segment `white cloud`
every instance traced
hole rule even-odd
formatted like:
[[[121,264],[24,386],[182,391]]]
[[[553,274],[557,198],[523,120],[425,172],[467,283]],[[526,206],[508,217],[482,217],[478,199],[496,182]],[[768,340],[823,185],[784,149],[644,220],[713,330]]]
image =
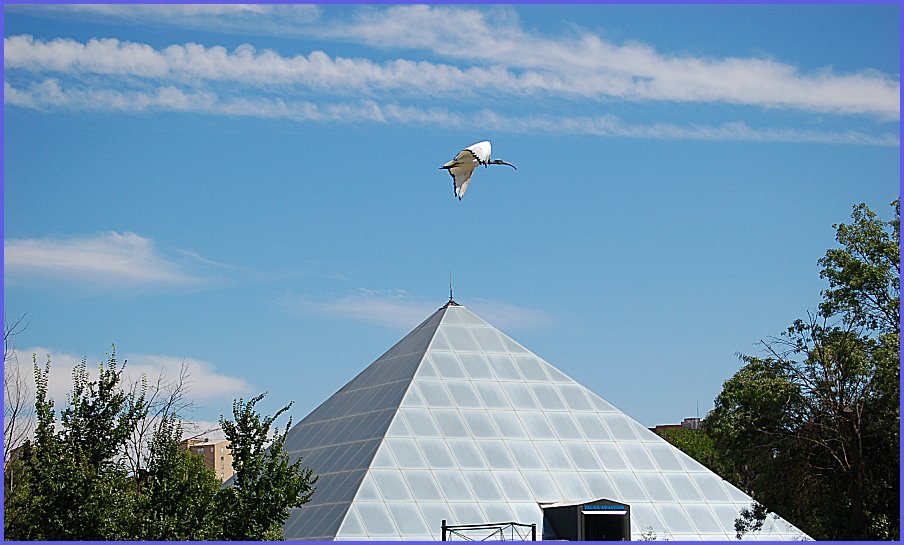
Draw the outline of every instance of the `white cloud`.
[[[190,43],[157,49],[145,44],[109,39],[91,39],[84,43],[68,39],[44,41],[25,34],[4,38],[4,69],[59,73],[79,76],[100,75],[143,78],[176,84],[200,85],[211,82],[228,82],[259,89],[274,85],[291,85],[294,92],[304,89],[337,94],[362,94],[387,93],[433,98],[439,95],[459,99],[481,93],[522,96],[541,94],[574,99],[722,103],[844,114],[866,114],[890,121],[899,119],[899,80],[874,71],[835,75],[829,68],[807,75],[792,66],[764,58],[714,58],[666,55],[645,44],[614,45],[588,33],[568,38],[549,38],[525,32],[515,22],[492,26],[483,12],[446,7],[404,6],[388,8],[377,17],[362,17],[352,24],[333,23],[316,32],[339,38],[358,39],[377,46],[424,47],[469,65],[464,66],[400,58],[379,63],[363,58],[332,57],[323,51],[286,57],[273,50],[258,50],[246,43],[230,51],[223,47]]]
[[[815,74],[802,74],[796,67],[766,58],[717,58],[669,55],[643,43],[614,44],[586,31],[573,36],[552,38],[524,31],[520,26],[514,11],[509,9],[478,10],[471,8],[418,5],[361,11],[353,22],[324,25],[323,32],[336,38],[353,39],[377,46],[401,48],[425,48],[449,58],[502,65],[510,69],[535,70],[526,78],[548,88],[561,86],[579,94],[606,96],[639,101],[716,102],[850,114],[870,114],[889,120],[898,120],[900,83],[896,77],[872,71],[835,75],[829,67]]]
[[[73,279],[95,283],[113,283],[130,285],[143,284],[168,284],[185,285],[201,283],[201,278],[185,271],[183,267],[160,253],[152,240],[133,233],[108,232],[93,237],[57,239],[8,239],[4,241],[4,262],[6,275],[16,277],[24,274],[49,276],[60,279]]]
[[[246,379],[222,373],[213,363],[188,357],[144,354],[116,354],[119,363],[126,362],[122,383],[126,387],[131,383],[140,381],[142,374],[146,376],[149,384],[154,384],[162,372],[165,383],[177,380],[183,363],[188,367],[188,398],[199,405],[220,406],[225,415],[230,408],[233,399],[251,393],[253,389]],[[30,377],[32,392],[34,387],[31,369],[32,354],[42,369],[49,356],[51,363],[51,369],[48,381],[48,397],[54,400],[56,409],[64,406],[67,394],[72,390],[72,369],[85,358],[87,369],[92,380],[96,379],[99,361],[107,362],[107,356],[86,355],[82,356],[38,346],[17,350],[17,357],[26,377]]]

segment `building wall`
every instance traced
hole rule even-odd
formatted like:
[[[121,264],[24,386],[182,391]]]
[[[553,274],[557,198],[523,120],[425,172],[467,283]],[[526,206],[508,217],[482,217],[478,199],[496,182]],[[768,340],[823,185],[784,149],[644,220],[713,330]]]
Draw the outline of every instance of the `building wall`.
[[[192,453],[202,456],[205,466],[214,470],[220,482],[224,482],[234,475],[233,463],[233,459],[229,440],[215,441],[209,441],[205,439],[190,439],[185,441],[180,445],[183,450],[188,450]]]

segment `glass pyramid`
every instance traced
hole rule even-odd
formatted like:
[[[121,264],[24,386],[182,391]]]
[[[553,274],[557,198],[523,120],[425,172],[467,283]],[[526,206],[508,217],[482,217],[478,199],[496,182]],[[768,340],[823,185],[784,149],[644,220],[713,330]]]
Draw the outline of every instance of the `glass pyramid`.
[[[751,498],[462,306],[452,303],[437,311],[290,430],[285,447],[294,458],[301,456],[320,478],[312,501],[301,509],[293,509],[283,528],[287,540],[440,540],[442,519],[451,525],[502,522],[537,523],[538,536],[543,524],[541,504],[590,501],[602,498],[630,504],[632,540],[652,535],[661,540],[735,540],[734,521]],[[808,537],[781,518],[771,518],[749,539],[798,540]]]

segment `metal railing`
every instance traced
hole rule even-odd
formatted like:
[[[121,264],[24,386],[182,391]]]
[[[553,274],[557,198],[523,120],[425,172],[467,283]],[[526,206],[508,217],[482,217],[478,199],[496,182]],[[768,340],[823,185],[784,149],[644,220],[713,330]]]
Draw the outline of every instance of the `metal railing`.
[[[442,524],[442,541],[452,541],[456,538],[465,541],[485,541],[489,540],[510,541],[536,541],[536,523],[528,524],[513,522],[490,523],[463,525],[448,525],[444,518]]]

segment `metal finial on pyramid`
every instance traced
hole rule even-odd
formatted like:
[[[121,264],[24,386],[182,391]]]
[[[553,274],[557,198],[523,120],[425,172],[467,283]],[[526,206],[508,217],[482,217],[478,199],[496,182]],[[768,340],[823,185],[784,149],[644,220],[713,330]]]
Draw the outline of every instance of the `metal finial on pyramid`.
[[[454,301],[453,292],[453,291],[452,273],[450,269],[449,293],[450,295],[449,300],[444,307],[449,306],[460,306],[459,304]]]

